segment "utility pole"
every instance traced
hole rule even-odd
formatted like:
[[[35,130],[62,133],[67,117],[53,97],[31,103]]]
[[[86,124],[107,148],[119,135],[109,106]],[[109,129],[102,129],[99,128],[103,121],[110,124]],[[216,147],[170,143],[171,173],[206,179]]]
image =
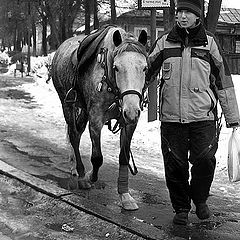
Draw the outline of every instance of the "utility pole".
[[[148,109],[148,123],[157,119],[157,79],[155,79],[149,87],[148,90],[148,96],[149,100]],[[156,8],[152,8],[151,11],[151,23],[150,27],[151,35],[151,45],[153,45],[156,39]]]

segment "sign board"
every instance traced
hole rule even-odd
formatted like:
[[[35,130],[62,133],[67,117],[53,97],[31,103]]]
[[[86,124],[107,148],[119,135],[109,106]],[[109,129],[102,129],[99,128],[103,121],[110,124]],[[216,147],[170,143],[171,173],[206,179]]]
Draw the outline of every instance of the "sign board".
[[[138,8],[141,9],[152,9],[150,8],[160,9],[168,7],[170,7],[170,0],[138,0]]]

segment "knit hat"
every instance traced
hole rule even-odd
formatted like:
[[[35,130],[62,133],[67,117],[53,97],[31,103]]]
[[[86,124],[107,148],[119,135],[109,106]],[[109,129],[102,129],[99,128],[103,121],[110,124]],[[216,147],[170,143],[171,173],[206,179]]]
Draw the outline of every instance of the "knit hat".
[[[181,10],[187,10],[193,13],[197,16],[200,17],[202,12],[201,9],[201,4],[200,0],[178,0],[177,5],[177,12]]]

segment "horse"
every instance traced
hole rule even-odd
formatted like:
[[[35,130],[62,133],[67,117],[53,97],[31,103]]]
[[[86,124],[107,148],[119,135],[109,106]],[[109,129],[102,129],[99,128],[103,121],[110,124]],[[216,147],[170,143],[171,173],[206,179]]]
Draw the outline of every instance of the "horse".
[[[116,121],[115,127],[115,131],[120,130],[120,148],[119,159],[118,192],[122,208],[126,210],[136,210],[138,207],[136,200],[130,195],[128,187],[129,169],[133,171],[129,163],[131,151],[130,146],[132,137],[136,127],[142,109],[143,101],[143,94],[145,82],[145,72],[147,69],[147,55],[145,47],[147,40],[147,33],[143,30],[137,38],[129,32],[118,26],[104,26],[88,36],[79,36],[71,37],[61,44],[55,53],[52,63],[52,76],[53,84],[57,92],[62,105],[63,113],[66,122],[71,151],[70,157],[71,167],[71,177],[78,189],[89,189],[98,179],[98,173],[99,169],[103,163],[103,156],[101,150],[101,131],[104,125],[111,123],[111,120]],[[92,169],[86,173],[80,154],[79,148],[81,136],[85,130],[87,123],[88,125],[92,147],[91,160]],[[113,128],[108,128],[113,131]]]

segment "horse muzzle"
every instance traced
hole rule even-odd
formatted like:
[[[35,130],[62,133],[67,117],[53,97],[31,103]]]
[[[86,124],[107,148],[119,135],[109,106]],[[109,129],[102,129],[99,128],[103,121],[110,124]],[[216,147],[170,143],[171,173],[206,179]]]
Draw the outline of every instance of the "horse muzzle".
[[[120,98],[122,102],[122,113],[124,120],[126,124],[135,124],[137,123],[140,116],[142,103],[142,98],[143,100],[142,94],[135,90],[127,90],[121,94]]]

